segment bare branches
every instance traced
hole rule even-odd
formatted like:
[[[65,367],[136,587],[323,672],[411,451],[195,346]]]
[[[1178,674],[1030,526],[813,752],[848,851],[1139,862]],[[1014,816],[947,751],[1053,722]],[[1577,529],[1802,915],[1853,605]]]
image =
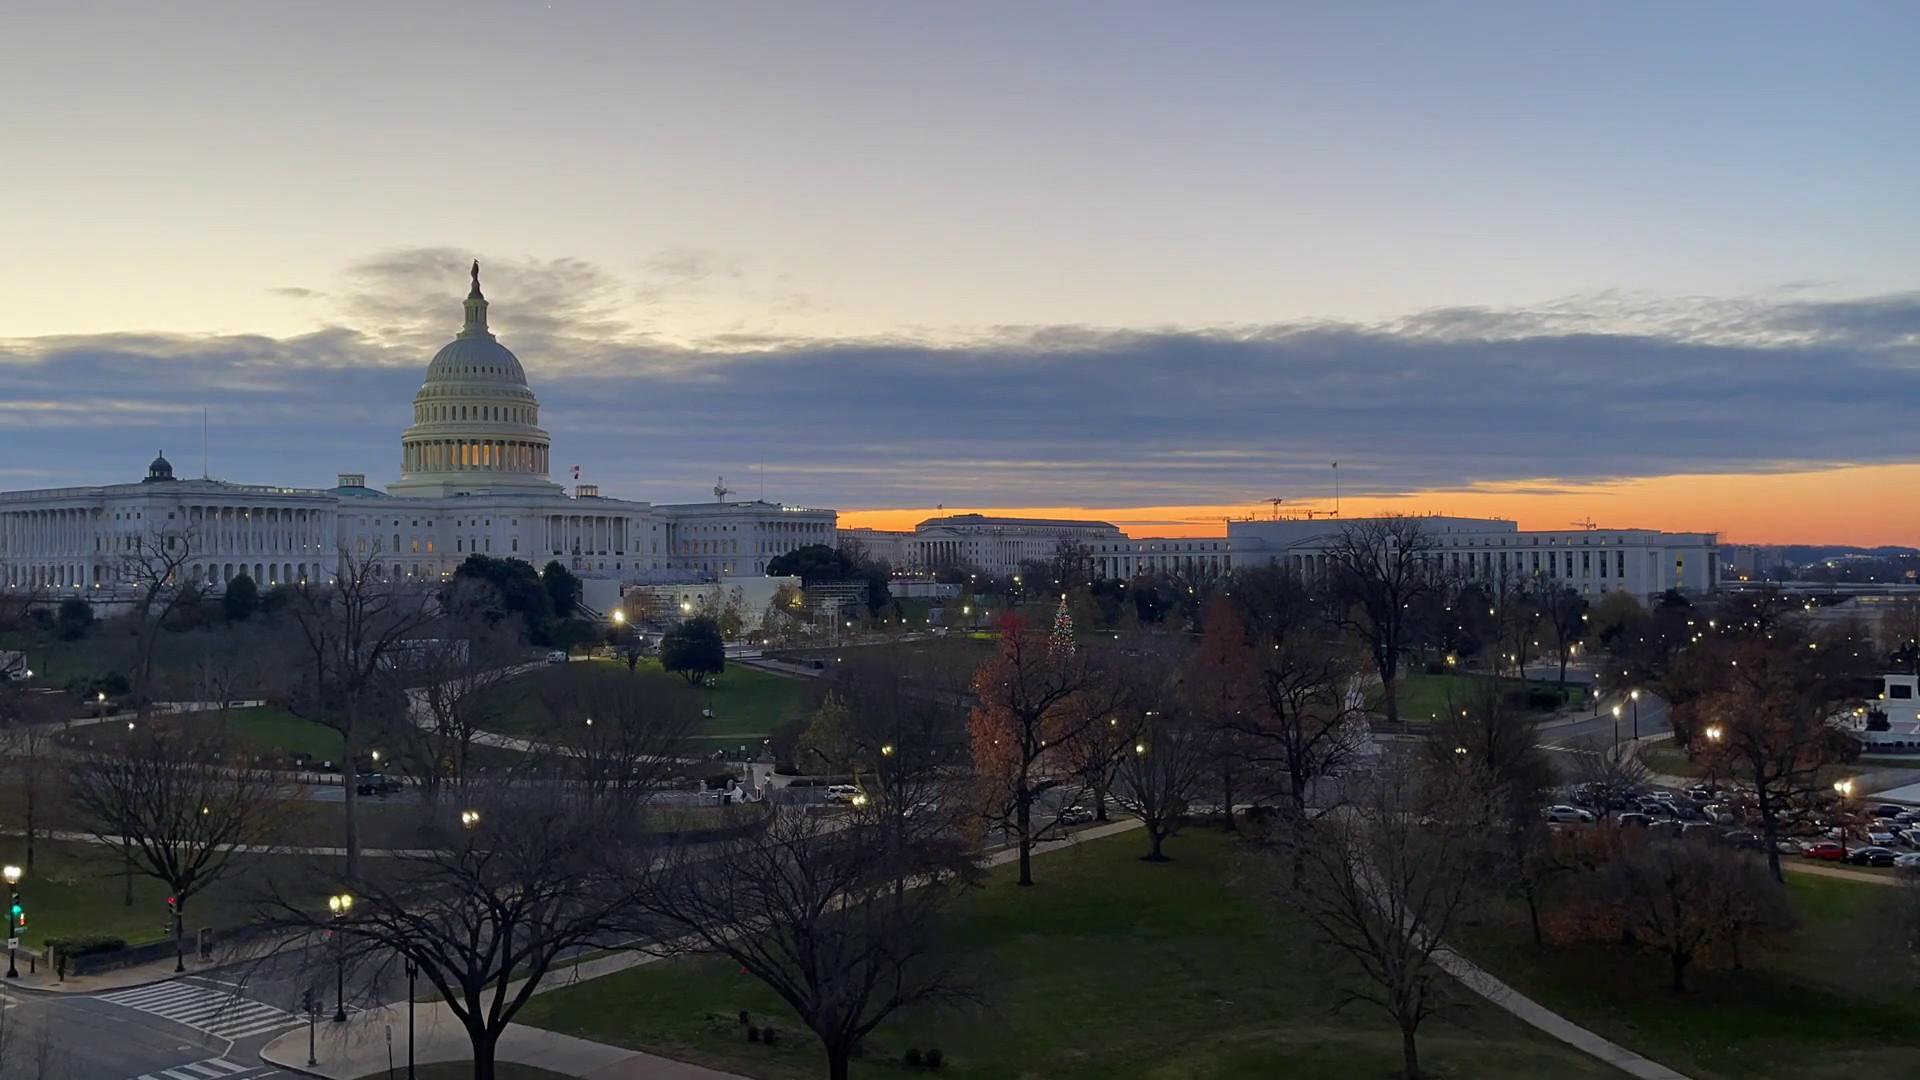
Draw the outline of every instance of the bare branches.
[[[628,861],[647,859],[629,807],[591,797],[571,785],[525,782],[469,785],[462,809],[422,806],[425,849],[399,855],[375,877],[331,879],[330,894],[345,893],[354,899],[344,914],[336,916],[309,898],[275,895],[266,908],[272,923],[311,943],[337,932],[340,948],[410,961],[438,992],[470,1036],[477,1077],[491,1077],[497,1039],[559,960],[582,947],[612,945],[633,909],[641,881]]]
[[[1367,984],[1358,996],[1385,1009],[1401,1029],[1406,1077],[1420,1076],[1416,1035],[1420,1023],[1438,1007],[1442,976],[1433,956],[1460,917],[1479,898],[1473,853],[1476,842],[1475,820],[1482,818],[1480,783],[1470,766],[1433,768],[1405,764],[1354,782],[1349,804],[1338,814],[1282,826],[1279,852],[1292,866],[1281,896],[1361,971]]]
[[[839,827],[824,817],[782,812],[762,830],[724,841],[702,855],[683,850],[669,855],[640,907],[666,925],[680,949],[712,952],[729,958],[778,994],[820,1040],[827,1057],[829,1080],[844,1080],[859,1041],[903,1007],[960,995],[955,974],[936,954],[934,917],[951,893],[953,872],[935,867],[922,870],[908,888],[897,888],[897,866],[876,826],[858,821]]]
[[[93,836],[168,885],[174,899],[177,970],[184,970],[180,944],[185,909],[192,898],[225,874],[235,854],[269,846],[285,816],[289,794],[271,772],[225,762],[210,743],[196,742],[162,731],[143,727],[114,753],[89,753],[72,759],[65,773],[72,800]]]
[[[1325,553],[1331,576],[1330,584],[1341,605],[1340,621],[1370,652],[1382,686],[1385,715],[1389,722],[1398,722],[1396,685],[1401,654],[1408,644],[1416,604],[1439,586],[1434,554],[1438,543],[1417,517],[1389,516],[1356,521],[1345,525]]]

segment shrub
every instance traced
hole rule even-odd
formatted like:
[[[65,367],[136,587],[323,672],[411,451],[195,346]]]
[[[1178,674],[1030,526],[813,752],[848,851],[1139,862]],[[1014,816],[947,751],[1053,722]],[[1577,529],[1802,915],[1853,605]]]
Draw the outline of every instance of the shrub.
[[[70,958],[74,958],[119,951],[127,947],[124,939],[108,935],[78,935],[71,937],[48,939],[45,943],[48,948]]]
[[[944,1057],[942,1051],[937,1048],[930,1048],[925,1055],[925,1064],[928,1069],[937,1070],[942,1068]]]
[[[738,1023],[743,1026],[750,1026],[750,1016],[749,1012],[745,1010],[741,1010],[738,1014]]]
[[[750,1043],[761,1043],[761,1034],[760,1030],[757,1026],[749,1025],[747,1028],[747,1038]]]
[[[771,1047],[778,1044],[778,1038],[776,1030],[772,1026],[768,1026],[763,1029],[763,1043]]]
[[[903,1064],[911,1068],[922,1068],[923,1061],[920,1049],[910,1046],[903,1054]]]

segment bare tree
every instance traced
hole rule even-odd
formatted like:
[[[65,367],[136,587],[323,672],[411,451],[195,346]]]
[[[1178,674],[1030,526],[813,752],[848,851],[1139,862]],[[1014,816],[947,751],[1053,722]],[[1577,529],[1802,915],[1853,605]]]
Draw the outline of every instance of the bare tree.
[[[518,634],[511,624],[489,626],[485,619],[450,617],[422,631],[426,635],[395,651],[394,673],[405,685],[410,724],[397,744],[405,748],[399,758],[404,770],[416,780],[428,802],[435,801],[444,785],[463,791],[472,774],[470,759],[476,737],[501,717],[508,701],[500,688],[516,675]]]
[[[165,731],[138,731],[116,752],[89,753],[72,758],[66,770],[66,784],[89,832],[102,844],[118,850],[146,874],[164,882],[171,892],[177,971],[184,971],[183,915],[191,899],[221,878],[231,867],[234,854],[270,846],[289,809],[290,794],[269,771],[224,761],[213,742],[196,742]]]
[[[539,735],[553,752],[544,756],[542,767],[549,777],[557,777],[584,791],[597,802],[622,805],[638,810],[667,777],[680,768],[680,757],[686,753],[686,739],[701,721],[695,699],[662,675],[639,678],[593,665],[569,665],[542,691],[549,722]]]
[[[1439,575],[1433,561],[1438,542],[1417,517],[1389,516],[1346,523],[1325,551],[1332,588],[1340,606],[1339,619],[1367,647],[1382,685],[1384,714],[1389,722],[1398,722],[1397,683],[1401,655],[1409,643],[1416,604],[1439,586]]]
[[[57,800],[57,732],[64,727],[69,700],[63,695],[31,690],[20,683],[0,681],[0,729],[4,729],[5,747],[18,776],[25,841],[25,867],[33,871],[37,838],[45,831],[50,804]]]
[[[1071,747],[1098,725],[1106,725],[1124,692],[1118,679],[1104,678],[1089,650],[1052,646],[1015,616],[1000,619],[1000,651],[979,669],[974,679],[975,702],[969,722],[978,792],[985,817],[1011,834],[1019,853],[1019,885],[1031,885],[1032,847],[1059,825],[1059,814],[1046,821],[1035,819],[1036,798],[1055,783],[1051,774],[1071,761]]]
[[[1365,979],[1353,996],[1384,1008],[1401,1030],[1405,1077],[1421,1076],[1416,1038],[1419,1025],[1438,1008],[1444,978],[1433,956],[1462,915],[1479,899],[1477,853],[1484,782],[1470,765],[1437,768],[1413,759],[1352,781],[1349,802],[1340,813],[1285,824],[1279,836],[1279,850],[1296,868],[1281,887],[1282,900],[1304,917],[1325,941],[1352,960]]]
[[[1167,861],[1162,844],[1184,824],[1190,805],[1210,778],[1214,762],[1213,728],[1203,710],[1187,693],[1184,676],[1190,656],[1164,652],[1139,659],[1127,710],[1135,715],[1126,725],[1132,741],[1121,749],[1116,789],[1145,826],[1149,841],[1146,861]]]
[[[431,594],[409,583],[383,581],[377,565],[341,548],[334,579],[327,583],[311,577],[292,587],[285,613],[295,629],[299,682],[292,700],[298,713],[341,733],[344,744],[342,769],[347,877],[358,876],[361,848],[358,829],[357,760],[380,721],[379,695],[397,696],[392,671],[406,642],[434,617]],[[404,724],[404,698],[386,703]]]
[[[1587,599],[1571,587],[1553,581],[1542,586],[1538,594],[1540,624],[1546,634],[1558,665],[1558,685],[1565,688],[1567,668],[1580,642],[1586,638],[1589,625]]]
[[[724,956],[774,991],[818,1038],[826,1055],[829,1080],[845,1080],[860,1041],[902,1008],[962,995],[955,971],[940,959],[935,947],[935,918],[965,873],[944,860],[922,860],[911,850],[904,854],[912,873],[912,887],[898,888],[903,858],[878,833],[879,825],[859,818],[838,825],[821,816],[789,812],[774,815],[765,828],[716,843],[703,853],[680,849],[665,855],[638,907],[669,930],[663,951],[706,952]]]
[[[1236,619],[1219,615],[1209,620],[1207,648],[1217,667],[1242,683],[1233,715],[1220,718],[1232,731],[1252,775],[1270,778],[1277,783],[1282,812],[1295,822],[1306,819],[1316,784],[1354,763],[1367,740],[1362,702],[1354,689],[1362,674],[1357,656],[1331,636],[1324,609],[1303,581],[1287,568],[1271,566],[1237,575],[1231,597]]]
[[[198,533],[186,518],[186,508],[181,506],[167,512],[166,520],[159,519],[159,508],[153,509],[154,518],[143,532],[119,539],[126,546],[117,555],[116,580],[136,590],[132,615],[137,634],[133,684],[138,719],[144,724],[150,714],[155,657],[160,634],[179,613],[197,602],[201,595],[198,585],[188,580],[187,568],[197,555]]]
[[[286,946],[315,946],[337,933],[336,947],[369,964],[410,962],[443,999],[470,1037],[475,1080],[492,1080],[498,1038],[563,957],[583,947],[612,945],[636,904],[643,879],[632,874],[625,860],[649,858],[630,806],[596,798],[576,787],[542,782],[470,784],[458,814],[452,807],[421,805],[424,847],[396,855],[372,878],[320,876],[353,901],[342,915],[317,909],[306,896],[273,895],[262,907],[269,922],[288,934]]]

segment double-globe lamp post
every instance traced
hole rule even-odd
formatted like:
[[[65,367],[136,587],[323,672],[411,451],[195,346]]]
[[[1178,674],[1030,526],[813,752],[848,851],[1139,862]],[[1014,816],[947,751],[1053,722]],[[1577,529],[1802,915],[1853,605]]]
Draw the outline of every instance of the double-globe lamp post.
[[[344,975],[345,941],[343,932],[336,926],[334,933],[336,941],[336,1011],[332,1019],[336,1023],[343,1023],[347,1020],[344,1008]],[[328,906],[333,920],[338,924],[348,916],[353,904],[353,897],[346,893],[328,896]]]

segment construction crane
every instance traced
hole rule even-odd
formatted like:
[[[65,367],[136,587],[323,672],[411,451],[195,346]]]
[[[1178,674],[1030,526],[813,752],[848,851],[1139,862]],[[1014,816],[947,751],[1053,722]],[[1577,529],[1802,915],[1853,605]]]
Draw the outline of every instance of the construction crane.
[[[1263,500],[1271,505],[1270,520],[1280,520],[1280,507],[1284,501],[1284,497],[1274,497]]]
[[[724,476],[719,476],[713,490],[713,492],[718,502],[725,502],[728,495],[733,494],[733,489],[729,488],[725,483]]]
[[[1589,514],[1588,519],[1581,521],[1577,521],[1570,523],[1575,526],[1583,528],[1588,531],[1593,531],[1598,529],[1598,524],[1592,521]]]

